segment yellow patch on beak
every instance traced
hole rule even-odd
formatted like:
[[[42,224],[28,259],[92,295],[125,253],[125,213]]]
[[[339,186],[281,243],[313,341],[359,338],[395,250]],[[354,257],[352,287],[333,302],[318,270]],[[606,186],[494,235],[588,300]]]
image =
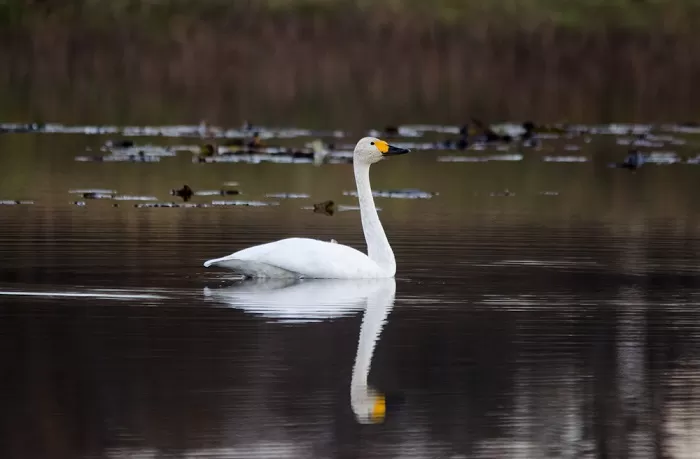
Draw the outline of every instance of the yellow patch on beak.
[[[389,145],[386,141],[378,140],[374,142],[376,148],[383,154],[387,153],[389,149]]]
[[[374,403],[371,415],[373,423],[378,423],[383,422],[386,412],[386,403],[384,395],[378,395]]]

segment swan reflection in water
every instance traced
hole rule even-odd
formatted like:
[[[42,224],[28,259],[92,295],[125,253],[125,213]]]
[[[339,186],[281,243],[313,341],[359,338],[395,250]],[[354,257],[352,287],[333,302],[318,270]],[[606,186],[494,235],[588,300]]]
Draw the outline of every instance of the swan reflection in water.
[[[396,284],[393,278],[379,279],[319,279],[309,280],[277,279],[244,281],[234,286],[220,289],[204,289],[205,296],[233,307],[279,322],[315,322],[334,319],[364,310],[350,386],[350,402],[357,421],[364,424],[384,422],[386,414],[386,396],[368,385],[368,376],[375,346],[394,302]]]

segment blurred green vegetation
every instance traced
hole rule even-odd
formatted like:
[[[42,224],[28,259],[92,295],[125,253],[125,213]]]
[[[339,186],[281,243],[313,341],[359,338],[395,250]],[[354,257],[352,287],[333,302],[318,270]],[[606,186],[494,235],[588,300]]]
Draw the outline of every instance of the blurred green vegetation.
[[[486,2],[473,0],[210,0],[203,1],[185,0],[0,0],[0,20],[2,24],[22,27],[48,20],[80,19],[83,26],[92,27],[116,20],[154,27],[169,23],[174,19],[181,21],[205,19],[216,22],[239,21],[247,18],[253,20],[300,17],[347,19],[352,16],[367,19],[369,23],[386,27],[395,21],[398,28],[410,25],[428,29],[439,25],[450,26],[508,27],[520,29],[529,29],[546,24],[559,27],[594,29],[603,27],[661,29],[678,33],[691,31],[700,16],[700,0],[494,0]]]

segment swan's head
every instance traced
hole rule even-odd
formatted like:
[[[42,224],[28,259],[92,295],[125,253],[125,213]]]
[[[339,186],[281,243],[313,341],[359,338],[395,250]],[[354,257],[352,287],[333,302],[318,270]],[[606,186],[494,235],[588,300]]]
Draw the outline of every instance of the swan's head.
[[[354,150],[354,161],[368,164],[372,164],[377,162],[388,156],[398,155],[407,153],[411,150],[396,147],[388,144],[387,142],[374,137],[363,137],[357,144]]]
[[[385,395],[372,388],[367,388],[367,391],[353,401],[353,407],[352,407],[358,422],[364,424],[378,424],[384,422],[386,414],[386,399]]]

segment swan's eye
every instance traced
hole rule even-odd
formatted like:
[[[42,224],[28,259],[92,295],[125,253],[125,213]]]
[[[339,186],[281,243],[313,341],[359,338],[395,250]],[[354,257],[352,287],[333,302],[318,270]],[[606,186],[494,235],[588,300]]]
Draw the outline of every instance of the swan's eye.
[[[375,142],[371,142],[371,145],[374,146],[375,144]]]

